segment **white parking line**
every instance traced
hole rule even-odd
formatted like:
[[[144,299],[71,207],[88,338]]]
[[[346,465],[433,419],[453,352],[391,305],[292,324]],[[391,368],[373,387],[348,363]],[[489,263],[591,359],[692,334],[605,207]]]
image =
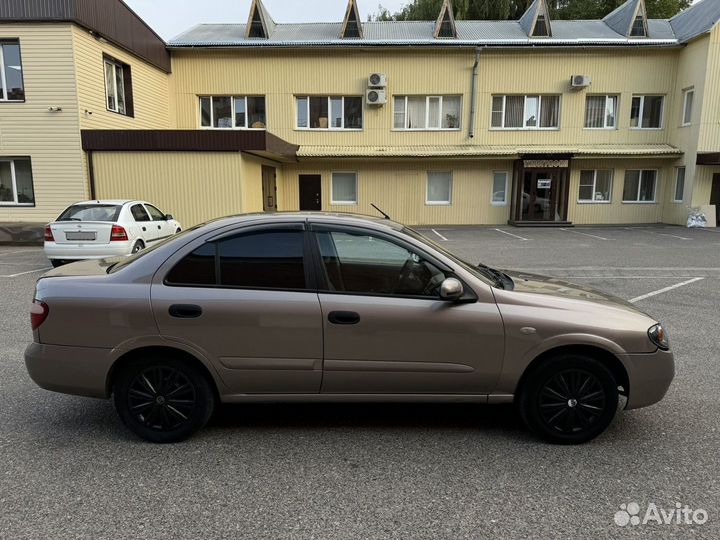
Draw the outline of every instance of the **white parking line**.
[[[679,239],[684,240],[692,240],[691,238],[683,237],[669,234],[659,233],[654,233],[661,236],[665,236]]]
[[[495,228],[496,231],[513,237],[518,239],[522,241],[528,241],[529,239],[514,234],[500,229],[499,228]]]
[[[635,303],[642,300],[661,294],[698,281],[706,279],[702,277],[698,277],[677,284],[654,291],[634,298],[629,300],[630,303]]]
[[[574,230],[563,228],[560,229],[560,230],[571,233],[578,234],[594,238],[601,240],[610,240],[610,239],[599,236]]]
[[[437,235],[439,237],[444,241],[448,241],[448,239],[441,234],[436,230],[435,229],[431,229],[433,233]]]
[[[24,250],[19,250],[6,252],[4,251],[0,251],[0,255],[8,255],[20,253],[36,253],[36,251],[31,249],[26,249]]]
[[[23,275],[39,272],[49,270],[53,267],[44,267],[46,268],[42,268],[23,272],[7,275],[0,275],[0,278],[10,278],[17,277]]]

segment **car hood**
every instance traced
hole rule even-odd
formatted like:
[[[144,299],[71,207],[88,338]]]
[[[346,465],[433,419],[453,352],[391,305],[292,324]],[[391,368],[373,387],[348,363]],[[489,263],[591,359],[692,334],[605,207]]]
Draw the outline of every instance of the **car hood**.
[[[581,301],[593,304],[605,306],[648,316],[650,316],[638,308],[633,304],[616,296],[603,292],[593,288],[573,283],[557,278],[524,272],[510,271],[502,271],[514,281],[514,292],[551,296],[555,298]]]

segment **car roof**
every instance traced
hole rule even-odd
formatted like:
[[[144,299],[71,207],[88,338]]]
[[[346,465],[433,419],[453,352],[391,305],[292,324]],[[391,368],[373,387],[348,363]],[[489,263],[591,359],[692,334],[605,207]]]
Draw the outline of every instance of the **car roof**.
[[[342,213],[298,211],[292,212],[253,213],[222,217],[210,222],[219,227],[235,224],[248,223],[300,222],[306,221],[339,225],[347,225],[370,226],[377,229],[384,229],[401,230],[405,226],[386,218],[352,213]]]
[[[90,205],[94,204],[101,205],[124,205],[135,201],[129,200],[111,200],[93,200],[79,201],[72,204],[72,206],[79,205]]]

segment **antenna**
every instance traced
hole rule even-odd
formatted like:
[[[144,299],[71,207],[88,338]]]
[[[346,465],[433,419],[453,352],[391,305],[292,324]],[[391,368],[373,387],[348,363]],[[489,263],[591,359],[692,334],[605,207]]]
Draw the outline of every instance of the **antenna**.
[[[371,203],[371,206],[375,209],[382,215],[383,215],[385,219],[391,219],[390,216],[383,211],[377,206],[373,203]]]

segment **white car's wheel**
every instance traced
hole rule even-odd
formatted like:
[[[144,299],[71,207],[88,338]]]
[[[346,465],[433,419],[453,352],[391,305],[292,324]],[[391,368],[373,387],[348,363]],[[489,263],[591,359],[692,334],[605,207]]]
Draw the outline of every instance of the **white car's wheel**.
[[[145,244],[141,241],[137,241],[133,247],[131,254],[135,254],[145,248]]]

